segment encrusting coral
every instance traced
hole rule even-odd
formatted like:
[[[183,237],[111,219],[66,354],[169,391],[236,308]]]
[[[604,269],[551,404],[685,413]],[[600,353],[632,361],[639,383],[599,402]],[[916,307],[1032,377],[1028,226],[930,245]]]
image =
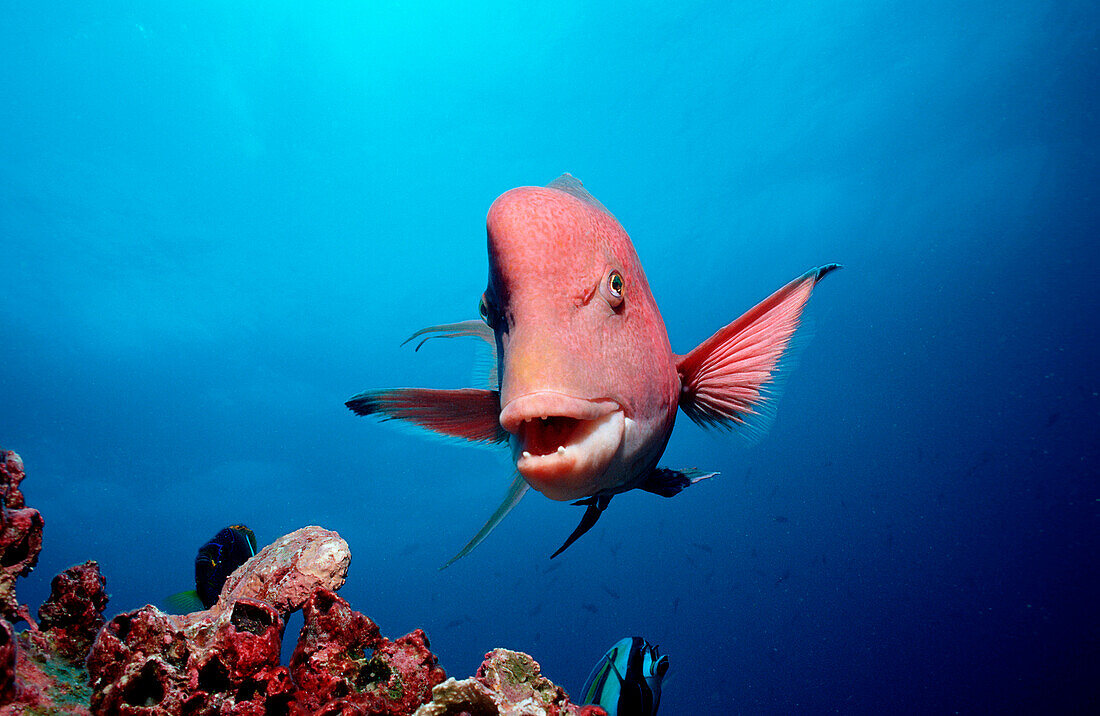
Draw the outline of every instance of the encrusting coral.
[[[344,584],[351,558],[347,543],[336,533],[314,526],[305,527],[274,541],[236,570],[227,580],[217,603],[210,609],[183,615],[169,615],[150,605],[103,620],[107,584],[94,560],[70,568],[53,578],[51,596],[40,608],[38,625],[15,597],[14,580],[34,569],[42,543],[42,516],[24,503],[19,484],[24,478],[23,461],[13,452],[0,450],[0,617],[0,715],[40,713],[135,716],[261,715],[318,716],[598,716],[606,712],[597,706],[574,706],[563,690],[541,675],[538,664],[526,654],[499,649],[489,653],[474,679],[448,680],[421,629],[392,640],[382,636],[378,626],[335,593]],[[279,663],[286,617],[301,608],[305,620],[288,666]],[[25,620],[29,629],[17,634],[12,625]]]

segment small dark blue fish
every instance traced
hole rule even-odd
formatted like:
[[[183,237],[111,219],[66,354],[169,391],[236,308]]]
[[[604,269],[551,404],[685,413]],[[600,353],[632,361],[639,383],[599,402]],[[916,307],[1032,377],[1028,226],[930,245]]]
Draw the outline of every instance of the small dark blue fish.
[[[209,609],[217,600],[228,576],[257,552],[257,542],[253,531],[242,523],[224,528],[199,549],[195,562],[195,576],[196,590],[204,606]]]
[[[165,600],[168,607],[174,611],[183,613],[211,607],[216,603],[228,576],[257,552],[256,537],[252,530],[242,523],[224,528],[199,548],[195,561],[195,590],[172,595]]]
[[[659,707],[661,692],[661,683],[669,667],[668,657],[659,655],[657,647],[652,646],[641,637],[628,637],[617,642],[600,660],[589,675],[582,692],[582,703],[599,705],[606,710],[609,716],[655,716]]]

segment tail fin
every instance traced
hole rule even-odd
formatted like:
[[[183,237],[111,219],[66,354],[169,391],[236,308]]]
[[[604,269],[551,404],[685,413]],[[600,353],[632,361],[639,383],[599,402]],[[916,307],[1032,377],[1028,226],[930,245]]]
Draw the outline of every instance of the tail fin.
[[[785,354],[799,325],[802,311],[816,283],[833,270],[840,268],[840,264],[828,264],[809,271],[777,291],[733,322],[721,329],[689,353],[678,357],[677,366],[682,385],[679,405],[693,421],[705,427],[716,427],[752,431],[755,426],[754,417],[766,415],[769,398],[773,397],[768,389],[775,381]]]
[[[173,614],[186,614],[206,609],[196,590],[188,590],[167,596],[162,600],[165,612]]]

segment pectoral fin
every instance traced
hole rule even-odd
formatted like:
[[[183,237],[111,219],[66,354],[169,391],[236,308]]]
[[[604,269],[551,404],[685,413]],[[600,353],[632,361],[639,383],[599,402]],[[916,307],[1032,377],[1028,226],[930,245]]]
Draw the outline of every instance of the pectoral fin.
[[[495,443],[507,443],[509,434],[501,428],[499,421],[500,408],[499,391],[472,389],[447,390],[399,388],[363,392],[346,401],[346,406],[358,415],[378,415],[385,419],[404,420],[444,435],[476,442]]]
[[[439,569],[444,569],[468,554],[477,547],[518,503],[530,487],[523,477],[517,474],[509,488],[502,503],[472,539],[465,545],[461,551]]]
[[[597,521],[610,502],[611,496],[594,496],[572,503],[576,506],[588,506],[578,526],[559,549],[550,556],[551,560],[559,555],[581,536],[591,529]]]
[[[454,323],[431,326],[419,330],[414,333],[401,344],[404,345],[416,339],[421,338],[413,350],[418,351],[423,344],[433,338],[474,337],[482,339],[491,346],[495,348],[495,335],[492,329],[482,320],[469,320]]]
[[[420,339],[413,350],[418,351],[429,339],[438,338],[472,337],[481,339],[488,348],[488,359],[485,363],[485,377],[488,387],[492,388],[499,385],[495,332],[483,320],[468,320],[454,323],[431,326],[418,330],[405,340],[402,345],[407,344],[416,339]]]
[[[720,473],[714,472],[706,472],[693,468],[678,470],[658,467],[654,469],[646,479],[637,488],[665,497],[672,497],[678,494],[687,487],[699,481],[713,477]]]
[[[681,378],[680,408],[695,422],[705,427],[722,427],[762,433],[767,426],[763,424],[770,415],[770,398],[774,398],[775,381],[781,372],[783,358],[789,350],[804,307],[816,283],[840,265],[828,264],[809,271],[774,293],[735,321],[721,329],[689,353],[677,358],[677,368]]]

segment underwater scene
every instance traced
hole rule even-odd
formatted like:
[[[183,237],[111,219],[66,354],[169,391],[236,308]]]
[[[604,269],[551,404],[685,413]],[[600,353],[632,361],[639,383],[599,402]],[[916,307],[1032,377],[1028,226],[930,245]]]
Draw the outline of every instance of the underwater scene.
[[[1100,262],[1100,9],[1092,2],[389,2],[160,2],[8,4],[0,13],[0,260],[0,514],[0,709],[6,713],[464,714],[1089,713],[1100,707],[1100,345],[1096,272]],[[153,660],[134,644],[138,633],[158,635],[165,652]]]

